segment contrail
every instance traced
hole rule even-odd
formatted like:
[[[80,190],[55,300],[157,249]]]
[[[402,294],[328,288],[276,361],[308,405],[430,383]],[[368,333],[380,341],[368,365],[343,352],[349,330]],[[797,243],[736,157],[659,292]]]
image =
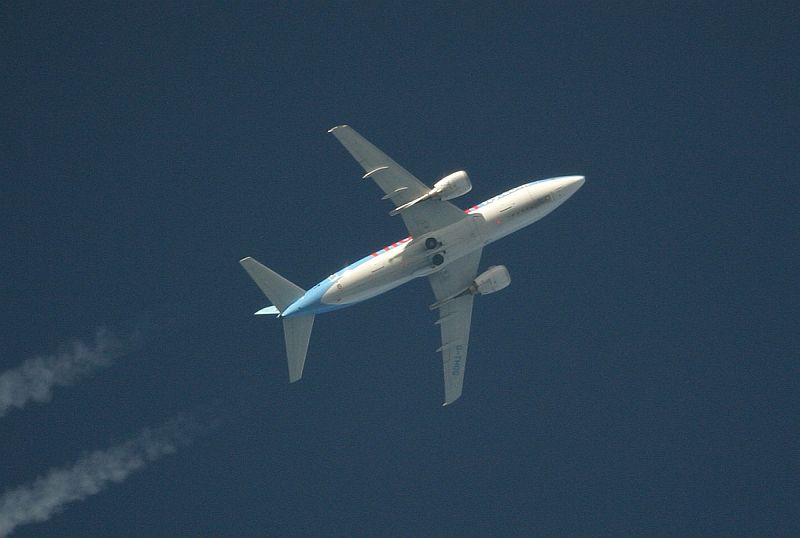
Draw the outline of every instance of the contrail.
[[[49,401],[52,396],[53,386],[69,386],[100,368],[110,365],[122,352],[120,341],[107,330],[99,329],[96,333],[93,345],[78,341],[72,343],[71,349],[55,355],[33,357],[26,360],[19,366],[0,374],[0,418],[8,413],[11,408],[24,408],[30,401],[43,402]]]
[[[6,491],[0,499],[0,538],[6,537],[18,526],[48,520],[68,503],[82,500],[103,490],[111,483],[122,482],[132,473],[163,456],[174,453],[180,446],[189,442],[194,435],[208,427],[201,426],[193,419],[181,416],[155,429],[145,429],[137,437],[105,450],[99,450],[82,456],[72,466],[52,469],[31,483]]]

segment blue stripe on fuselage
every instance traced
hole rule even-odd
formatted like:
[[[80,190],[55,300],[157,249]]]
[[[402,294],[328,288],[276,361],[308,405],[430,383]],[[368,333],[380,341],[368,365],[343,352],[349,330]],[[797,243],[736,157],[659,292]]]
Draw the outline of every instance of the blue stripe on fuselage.
[[[333,283],[330,279],[326,279],[304,293],[305,294],[292,304],[282,313],[282,317],[289,317],[314,314],[320,313],[328,310],[321,310],[320,307],[327,307],[331,305],[322,305],[321,298]]]
[[[375,256],[369,255],[347,266],[333,274],[327,278],[322,282],[318,285],[322,284],[326,282],[332,282],[339,278],[343,273],[347,271],[355,268],[365,263]]]
[[[336,304],[325,304],[321,302],[321,298],[342,274],[363,264],[373,258],[372,254],[365,257],[349,265],[325,279],[306,292],[303,296],[293,303],[282,313],[282,317],[289,317],[316,314],[337,310],[358,303]]]

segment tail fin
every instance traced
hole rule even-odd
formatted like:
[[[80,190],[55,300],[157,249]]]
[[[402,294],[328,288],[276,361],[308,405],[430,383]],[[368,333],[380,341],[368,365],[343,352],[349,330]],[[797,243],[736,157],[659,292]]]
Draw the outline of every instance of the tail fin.
[[[294,284],[252,258],[248,257],[240,260],[240,263],[266,296],[270,299],[281,313],[295,301],[304,295],[305,290]],[[314,319],[313,315],[283,319],[290,382],[298,381],[302,377],[303,369]]]

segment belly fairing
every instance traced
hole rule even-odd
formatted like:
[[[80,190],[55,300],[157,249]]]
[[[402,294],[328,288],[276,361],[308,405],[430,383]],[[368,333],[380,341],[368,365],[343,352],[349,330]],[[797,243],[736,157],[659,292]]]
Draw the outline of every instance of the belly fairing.
[[[483,217],[478,215],[471,216],[438,231],[413,239],[409,238],[388,247],[330,277],[333,283],[321,299],[322,304],[335,305],[351,304],[365,300],[395,288],[417,277],[428,275],[441,269],[453,261],[483,246],[485,240],[481,234]],[[440,244],[432,250],[426,247],[426,240],[432,237]],[[436,266],[433,261],[436,255],[442,255],[444,262]]]

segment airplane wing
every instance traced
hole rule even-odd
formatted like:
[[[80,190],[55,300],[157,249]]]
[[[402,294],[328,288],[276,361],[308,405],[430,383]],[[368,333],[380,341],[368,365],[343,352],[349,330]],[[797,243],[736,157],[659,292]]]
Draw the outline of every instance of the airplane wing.
[[[467,294],[451,300],[446,300],[468,287],[476,277],[481,256],[481,250],[477,250],[449,264],[439,271],[428,276],[437,301],[445,301],[439,308],[440,318],[435,322],[441,326],[442,346],[437,350],[442,352],[445,399],[444,405],[450,404],[461,396],[466,362],[472,313],[473,295]]]
[[[347,125],[333,127],[330,131],[358,162],[366,172],[364,179],[373,179],[383,191],[385,195],[382,199],[391,199],[396,207],[416,199],[432,190],[376,147]],[[400,213],[411,236],[416,237],[454,223],[466,216],[464,212],[456,206],[446,201],[436,199],[432,199],[417,204],[404,210]]]

